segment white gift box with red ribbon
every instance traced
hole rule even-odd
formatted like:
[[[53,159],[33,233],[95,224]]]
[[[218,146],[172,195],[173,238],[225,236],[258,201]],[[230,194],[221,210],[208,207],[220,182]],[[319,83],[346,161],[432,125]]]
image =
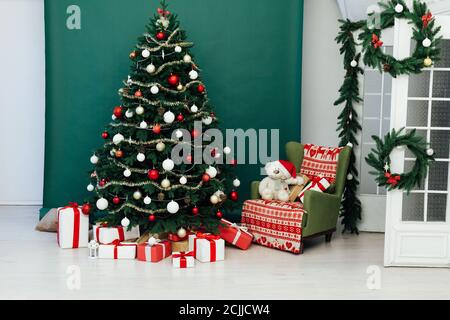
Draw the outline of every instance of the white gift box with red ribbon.
[[[187,252],[173,252],[172,255],[172,264],[174,268],[191,268],[195,266],[195,263],[194,254],[191,250]]]
[[[301,202],[303,203],[304,199],[305,193],[310,190],[322,192],[326,191],[330,186],[330,182],[325,178],[317,177],[313,177],[311,181],[300,194],[299,197]]]
[[[136,259],[136,248],[137,244],[130,242],[120,242],[119,240],[115,240],[113,243],[107,244],[100,244],[98,250],[98,257],[102,259]]]
[[[136,239],[140,237],[139,227],[137,226],[131,228],[131,230],[126,230],[128,229],[121,226],[112,227],[97,225],[93,225],[93,235],[95,240],[101,244],[110,244],[116,240],[123,241],[134,239]]]
[[[218,236],[210,234],[203,234],[205,233],[198,233],[189,235],[189,251],[193,251],[195,258],[201,262],[212,262],[224,260],[225,256],[225,241]]]
[[[89,234],[89,216],[82,214],[81,209],[76,203],[72,203],[67,206],[58,209],[58,218],[57,241],[61,248],[79,248],[88,246]]]

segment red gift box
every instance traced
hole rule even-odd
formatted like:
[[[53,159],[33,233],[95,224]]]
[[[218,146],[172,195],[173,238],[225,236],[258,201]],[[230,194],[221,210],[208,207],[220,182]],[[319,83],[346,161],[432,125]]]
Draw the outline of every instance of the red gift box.
[[[225,226],[219,226],[220,233],[220,237],[228,243],[233,245],[243,250],[247,250],[250,246],[252,244],[253,236],[252,234],[248,232],[248,228],[240,226],[225,219],[222,219],[221,222],[227,225]]]
[[[171,241],[164,240],[151,245],[148,243],[142,243],[137,246],[137,260],[143,261],[158,262],[171,255]]]

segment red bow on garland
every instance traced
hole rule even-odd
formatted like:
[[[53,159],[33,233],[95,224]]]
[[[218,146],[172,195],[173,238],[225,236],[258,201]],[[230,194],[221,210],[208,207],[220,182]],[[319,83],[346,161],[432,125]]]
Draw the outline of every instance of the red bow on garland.
[[[373,46],[375,49],[380,48],[383,44],[383,43],[376,34],[373,34],[372,37],[372,42]]]
[[[423,28],[427,28],[429,24],[433,18],[433,17],[431,13],[432,12],[428,12],[427,14],[422,16]]]
[[[159,15],[166,16],[170,14],[171,13],[167,10],[164,10],[160,8],[158,8],[157,11]]]
[[[393,187],[395,187],[401,179],[402,178],[398,175],[393,176],[390,172],[386,172],[385,175],[385,176],[387,179],[387,184],[389,184]]]

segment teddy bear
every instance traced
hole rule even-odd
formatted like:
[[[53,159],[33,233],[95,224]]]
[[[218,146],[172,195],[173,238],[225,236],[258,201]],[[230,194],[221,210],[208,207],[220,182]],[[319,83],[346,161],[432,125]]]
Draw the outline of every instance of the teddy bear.
[[[272,200],[289,201],[289,185],[295,185],[304,183],[304,179],[301,177],[297,177],[296,170],[295,166],[291,162],[283,160],[277,160],[279,161],[268,162],[265,166],[265,170],[268,176],[262,180],[259,186],[259,192],[263,200]]]

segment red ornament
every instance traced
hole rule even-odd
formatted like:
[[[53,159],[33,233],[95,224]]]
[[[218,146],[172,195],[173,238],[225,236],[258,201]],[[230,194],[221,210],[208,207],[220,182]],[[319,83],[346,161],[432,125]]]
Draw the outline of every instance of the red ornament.
[[[192,214],[195,215],[195,216],[199,214],[199,210],[198,207],[193,207],[192,210]]]
[[[88,215],[89,215],[92,207],[91,206],[89,203],[85,203],[85,205],[84,203],[81,210],[83,214]]]
[[[200,93],[204,93],[205,90],[205,86],[201,84],[200,83],[197,87],[197,91]]]
[[[101,179],[99,183],[100,188],[101,187],[105,186],[106,182],[106,179]]]
[[[153,133],[158,134],[160,134],[161,130],[161,126],[159,124],[155,124],[152,129]]]
[[[159,174],[158,170],[154,169],[153,169],[149,171],[148,174],[149,179],[153,180],[157,180],[159,178]]]
[[[211,177],[206,173],[204,175],[203,173],[202,180],[205,184],[206,183],[210,181]]]
[[[156,218],[155,215],[151,214],[153,215],[150,215],[148,219],[150,219],[148,220],[152,222],[155,221]]]
[[[233,167],[237,166],[237,160],[233,159],[231,160],[230,161],[230,165],[234,166]]]
[[[164,40],[166,36],[166,35],[165,33],[161,31],[162,32],[159,32],[156,34],[156,38],[159,40]]]
[[[119,150],[118,149],[115,153],[115,157],[118,158],[122,158],[123,156],[123,151]]]
[[[131,60],[132,59],[135,59],[136,57],[136,52],[134,51],[132,51],[129,56]]]
[[[140,89],[139,89],[135,92],[134,96],[135,94],[135,97],[142,97],[142,93]]]
[[[167,80],[170,85],[173,86],[177,86],[180,80],[179,76],[174,74],[171,74],[168,78]]]
[[[217,218],[221,219],[223,217],[223,213],[221,211],[217,211],[216,215],[217,217]]]
[[[429,12],[427,14],[422,16],[423,28],[427,28],[429,24],[433,18],[432,14],[433,13]]]
[[[113,201],[113,203],[117,205],[118,204],[120,203],[120,198],[117,196],[115,196],[112,201]]]
[[[383,44],[383,43],[376,34],[372,34],[372,42],[373,46],[375,49],[380,48]]]
[[[118,106],[113,109],[113,113],[116,118],[121,118],[122,116],[123,108],[120,106]]]
[[[184,120],[184,116],[180,113],[179,115],[178,113],[177,120],[177,121],[182,122]]]
[[[237,201],[238,199],[238,193],[236,191],[232,191],[230,194],[230,199],[233,201]]]
[[[109,136],[108,131],[107,133],[106,131],[102,133],[102,137],[103,139],[107,139]]]
[[[191,132],[192,139],[193,138],[195,139],[201,135],[201,132],[195,129],[194,128]]]
[[[192,156],[191,154],[190,154],[186,156],[186,161],[188,164],[192,163],[192,159],[193,161]]]

